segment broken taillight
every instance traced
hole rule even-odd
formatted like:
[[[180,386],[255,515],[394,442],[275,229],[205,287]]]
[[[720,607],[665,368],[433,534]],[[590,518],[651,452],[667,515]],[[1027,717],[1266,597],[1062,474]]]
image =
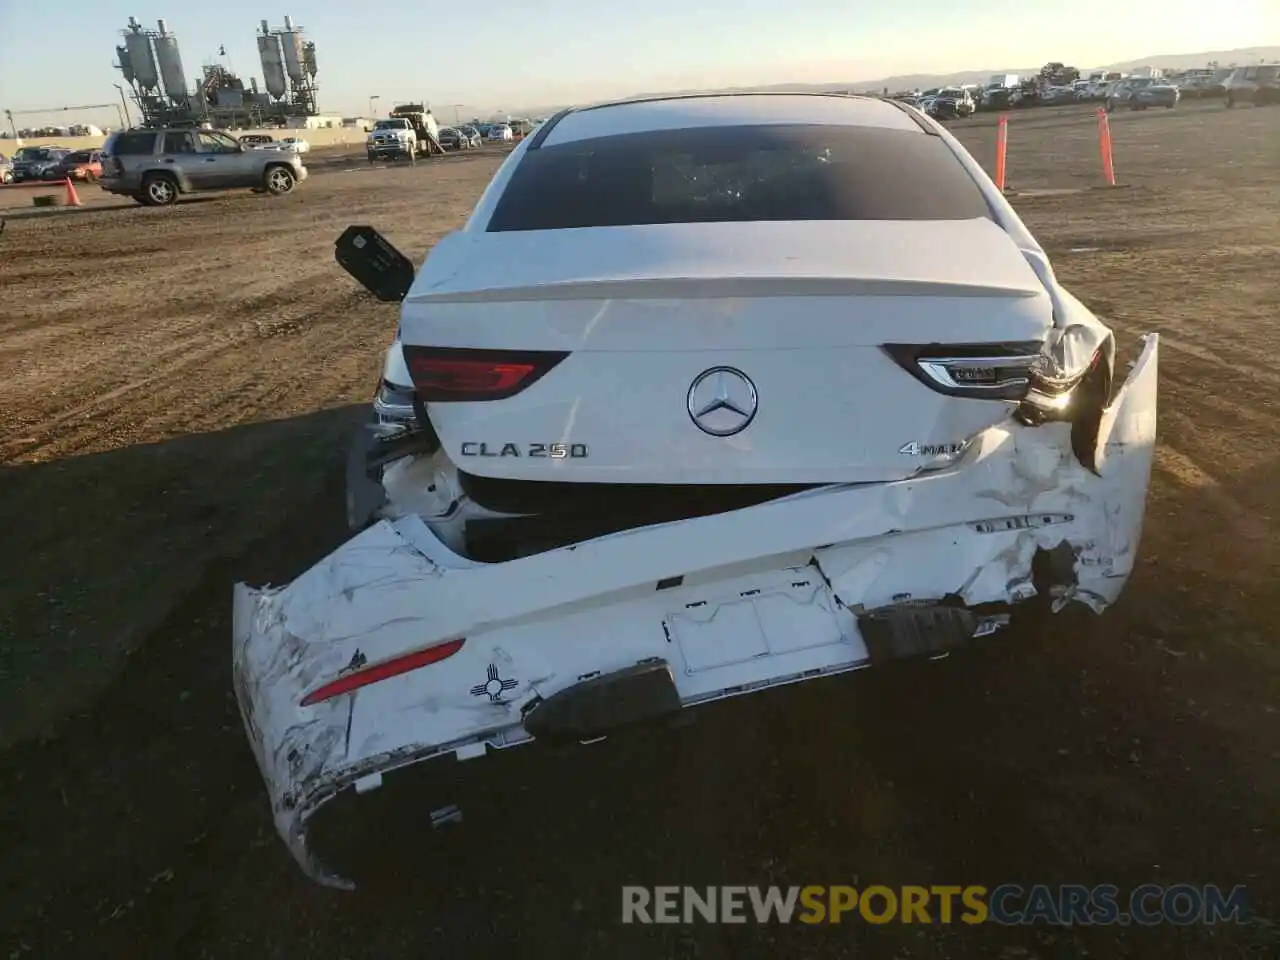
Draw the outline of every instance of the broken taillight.
[[[362,665],[346,673],[306,694],[301,701],[301,706],[310,706],[402,674],[445,660],[461,650],[465,642],[463,637],[371,665]]]
[[[883,344],[882,349],[903,369],[932,389],[947,396],[1020,402],[1020,416],[1038,421],[1071,419],[1077,387],[1094,373],[1105,379],[1108,392],[1115,345],[1109,330],[1098,326],[1074,324],[1053,330],[1043,343],[1031,342],[959,344]]]
[[[1073,419],[1078,400],[1078,388],[1088,380],[1104,406],[1109,398],[1114,358],[1114,338],[1105,328],[1074,324],[1063,328],[1056,328],[1051,332],[1030,371],[1031,382],[1020,413],[1027,422]]]
[[[974,344],[883,344],[882,349],[901,367],[929,388],[947,396],[1015,402],[1014,416],[1021,423],[1033,426],[1056,421],[1071,423],[1071,446],[1080,464],[1097,473],[1097,440],[1103,412],[1110,401],[1115,349],[1112,333],[1100,325],[1073,324],[1052,329],[1043,343],[1029,342]]]
[[[529,387],[569,355],[565,351],[522,351],[432,347],[404,345],[404,358],[419,397],[424,403],[498,400],[510,397]]]
[[[930,388],[944,395],[977,399],[1021,401],[1031,386],[1031,370],[1039,358],[1041,343],[1034,342],[959,344],[885,344],[881,347],[898,365]]]

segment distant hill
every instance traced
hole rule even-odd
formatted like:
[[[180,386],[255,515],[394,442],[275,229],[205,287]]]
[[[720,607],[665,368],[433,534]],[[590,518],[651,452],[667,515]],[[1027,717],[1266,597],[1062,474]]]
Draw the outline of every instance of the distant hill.
[[[887,87],[892,92],[915,89],[925,89],[947,85],[984,82],[994,74],[1012,73],[1024,76],[1038,73],[1042,65],[962,71],[944,74],[919,74],[899,75],[877,79],[820,83],[786,83],[704,89],[688,89],[646,92],[631,95],[635,98],[677,95],[731,93],[754,91],[779,92],[818,92],[848,90],[867,92],[880,91]],[[1229,50],[1157,55],[1098,66],[1075,65],[1084,73],[1094,70],[1125,71],[1147,66],[1173,70],[1200,67],[1215,61],[1223,67],[1260,61],[1273,62],[1280,61],[1280,46],[1261,46]],[[563,107],[559,105],[520,109],[511,115],[546,116]]]
[[[1124,71],[1140,66],[1155,66],[1170,70],[1200,67],[1214,61],[1223,67],[1260,62],[1280,62],[1280,46],[1273,45],[1184,54],[1155,55],[1139,60],[1126,61],[1101,67],[1090,68]]]

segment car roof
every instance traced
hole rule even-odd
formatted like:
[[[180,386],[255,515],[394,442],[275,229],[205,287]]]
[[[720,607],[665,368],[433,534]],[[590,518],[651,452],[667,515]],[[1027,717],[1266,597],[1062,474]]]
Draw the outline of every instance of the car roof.
[[[610,102],[567,111],[552,125],[548,122],[542,144],[548,146],[591,138],[691,127],[789,124],[811,124],[874,127],[920,133],[925,132],[918,120],[902,106],[879,98],[817,93],[740,93],[733,94],[669,96]]]

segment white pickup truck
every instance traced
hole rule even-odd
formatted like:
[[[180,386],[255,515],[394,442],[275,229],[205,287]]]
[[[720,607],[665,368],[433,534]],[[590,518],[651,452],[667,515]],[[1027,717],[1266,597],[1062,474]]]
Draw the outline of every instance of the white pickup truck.
[[[403,157],[413,159],[419,152],[417,131],[409,119],[402,117],[393,117],[377,120],[367,138],[366,145],[368,159],[371,163],[379,159]]]

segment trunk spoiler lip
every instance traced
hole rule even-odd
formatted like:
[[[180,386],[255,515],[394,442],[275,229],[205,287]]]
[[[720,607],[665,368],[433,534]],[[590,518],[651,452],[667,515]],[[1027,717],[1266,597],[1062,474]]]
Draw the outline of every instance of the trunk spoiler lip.
[[[1044,295],[1046,290],[977,281],[967,283],[908,278],[773,275],[750,276],[648,276],[588,278],[449,291],[411,293],[403,302],[423,305],[521,301],[603,299],[689,299],[760,298],[774,296],[811,296],[916,297],[1031,299]]]
[[[445,237],[433,249],[403,301],[411,304],[609,294],[609,285],[638,290],[680,286],[682,296],[700,288],[721,287],[726,297],[763,296],[772,292],[846,294],[881,289],[892,295],[914,294],[929,287],[962,295],[970,291],[1020,296],[1040,293],[1045,286],[1018,239],[996,221],[986,216],[953,221],[768,221],[665,224],[494,233],[463,230]]]

